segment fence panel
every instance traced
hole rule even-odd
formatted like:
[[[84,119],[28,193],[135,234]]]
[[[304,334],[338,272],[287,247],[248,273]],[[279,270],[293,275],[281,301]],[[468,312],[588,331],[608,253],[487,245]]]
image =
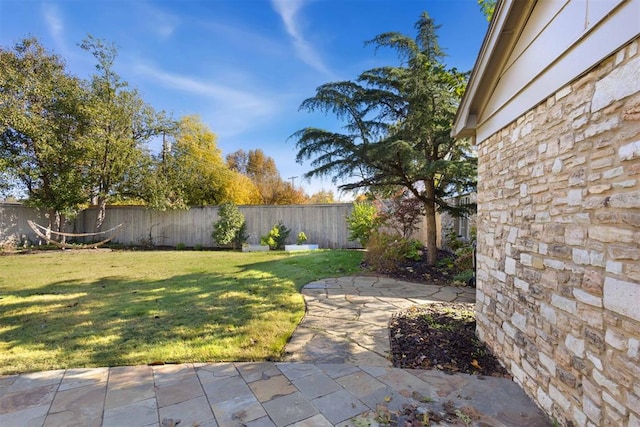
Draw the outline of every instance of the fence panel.
[[[108,206],[102,230],[108,230],[120,224],[124,225],[112,241],[123,245],[174,246],[182,244],[188,247],[199,245],[206,248],[217,246],[211,237],[214,222],[219,219],[217,206],[192,207],[188,210],[158,211],[139,206]],[[347,227],[346,220],[353,208],[352,202],[331,204],[301,205],[239,206],[240,211],[245,215],[250,244],[258,244],[262,235],[266,235],[271,228],[280,221],[292,231],[286,243],[295,243],[298,233],[304,231],[310,244],[318,244],[320,248],[361,248],[360,242],[348,240],[349,233]],[[0,203],[0,244],[4,244],[8,241],[26,241],[38,245],[39,239],[30,228],[26,221],[31,219],[42,225],[48,225],[48,218],[43,212],[17,204]],[[98,209],[93,207],[81,212],[76,219],[65,226],[65,231],[89,233],[94,232]],[[423,223],[414,236],[423,241],[427,238]]]
[[[120,224],[124,225],[112,241],[126,245],[173,246],[183,244],[188,247],[199,245],[206,247],[217,246],[211,237],[214,222],[218,220],[218,207],[214,206],[193,207],[189,210],[157,211],[140,206],[108,206],[102,230],[108,230]],[[360,248],[359,242],[349,241],[346,220],[352,209],[352,203],[333,204],[270,206],[239,206],[240,211],[245,215],[250,244],[258,244],[262,235],[266,235],[271,228],[280,221],[292,231],[286,243],[295,243],[298,234],[301,230],[308,236],[308,243],[318,244],[322,248]],[[26,241],[32,244],[42,243],[28,225],[26,220],[30,219],[42,225],[48,225],[48,219],[45,214],[36,209],[25,207],[20,204],[0,203],[0,245],[12,241]],[[77,218],[65,226],[65,231],[89,233],[96,232],[95,224],[98,212],[97,208],[92,207],[80,212]]]
[[[14,244],[15,245],[37,245],[46,243],[36,235],[26,221],[31,220],[41,225],[49,226],[49,214],[43,210],[24,206],[18,203],[0,203],[0,245]],[[63,227],[64,232],[74,232],[74,224],[70,223]]]

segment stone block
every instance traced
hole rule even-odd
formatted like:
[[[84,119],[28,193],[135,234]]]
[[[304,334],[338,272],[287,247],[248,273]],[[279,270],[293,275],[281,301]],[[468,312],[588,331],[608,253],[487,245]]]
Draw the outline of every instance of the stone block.
[[[622,274],[622,263],[617,261],[607,261],[606,268],[607,273],[620,274]]]
[[[602,302],[602,298],[599,296],[593,295],[580,289],[573,289],[573,295],[576,299],[576,300],[585,304],[590,305],[596,307],[602,307],[603,303]]]
[[[556,312],[554,308],[544,303],[543,302],[540,306],[540,312],[543,318],[547,320],[550,324],[555,325],[557,324],[557,319]]]
[[[511,317],[511,321],[514,326],[524,332],[526,332],[527,321],[527,317],[521,313],[515,312]]]
[[[603,299],[604,307],[615,312],[631,318],[640,322],[640,310],[638,310],[638,301],[640,301],[640,284],[621,280],[610,277],[606,277],[604,281]]]
[[[614,208],[633,209],[640,208],[640,191],[631,191],[633,192],[618,193],[611,196],[609,202],[610,206]]]
[[[612,103],[635,93],[640,92],[640,81],[637,77],[637,70],[640,69],[640,58],[636,58],[611,71],[608,75],[596,82],[593,96],[591,104],[591,111],[594,112],[606,107]]]
[[[586,352],[586,358],[592,363],[595,368],[601,371],[603,370],[603,365],[601,360],[598,356],[591,352]]]
[[[551,375],[555,375],[556,366],[556,362],[553,358],[548,356],[544,353],[540,353],[539,358],[541,365],[545,367],[545,368]]]
[[[636,237],[637,237],[633,231],[624,229],[611,225],[595,226],[589,227],[588,232],[589,238],[602,242],[609,243],[627,243],[634,242]],[[640,200],[638,202],[638,207],[640,207]],[[639,200],[640,198],[640,191],[638,194]]]
[[[569,400],[566,398],[565,393],[561,392],[559,389],[552,385],[549,385],[549,397],[561,407],[563,411],[567,412],[570,408],[571,404]]]
[[[575,388],[577,383],[577,379],[575,375],[571,372],[568,370],[564,369],[560,367],[557,367],[556,371],[557,375],[557,377],[561,382],[565,384],[571,388]]]
[[[588,269],[583,273],[581,285],[582,289],[595,295],[602,295],[602,291],[604,282],[604,276],[601,272],[596,269]]]
[[[608,180],[615,178],[624,174],[624,168],[622,167],[617,167],[612,169],[608,170],[603,173],[603,179]]]
[[[632,160],[633,159],[640,158],[640,141],[635,141],[628,144],[621,146],[618,151],[618,158],[622,161]]]
[[[615,398],[605,391],[603,391],[602,395],[603,401],[607,402],[610,406],[616,410],[620,415],[622,415],[626,414],[626,408],[618,402]]]
[[[636,261],[640,259],[640,252],[636,245],[608,245],[607,249],[609,257],[618,260],[636,260]]]
[[[565,243],[568,245],[580,245],[584,244],[585,239],[586,235],[584,227],[576,225],[568,225],[565,229],[564,235]]]
[[[628,180],[624,181],[618,182],[613,183],[613,187],[616,189],[619,189],[632,188],[637,186],[638,182],[637,180]]]
[[[585,342],[583,339],[579,339],[570,334],[568,334],[565,339],[565,345],[569,351],[570,351],[574,354],[579,357],[583,357],[585,349]]]
[[[575,264],[582,265],[588,265],[590,264],[590,260],[589,251],[585,249],[578,248],[574,248],[572,252],[572,259]]]
[[[556,307],[564,311],[572,314],[576,314],[577,310],[577,306],[576,301],[566,298],[556,294],[552,294],[551,299],[551,304]]]
[[[581,204],[583,200],[582,194],[583,190],[579,189],[575,189],[577,190],[569,190],[567,193],[567,198],[566,198],[568,206],[577,206]]]
[[[622,334],[610,328],[606,330],[605,337],[605,342],[616,349],[625,351],[627,348],[627,338]]]
[[[632,338],[629,338],[627,356],[630,358],[636,359],[639,357],[640,353],[640,340],[637,338]],[[640,408],[640,405],[638,405],[638,408]]]
[[[595,381],[599,386],[607,388],[611,392],[615,394],[619,394],[619,386],[616,382],[612,381],[604,375],[603,375],[601,371],[597,370],[593,370],[592,376]]]

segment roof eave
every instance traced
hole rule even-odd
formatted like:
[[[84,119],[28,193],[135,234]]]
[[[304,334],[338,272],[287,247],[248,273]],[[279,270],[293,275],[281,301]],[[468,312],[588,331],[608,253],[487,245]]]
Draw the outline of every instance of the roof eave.
[[[497,83],[499,79],[501,69],[523,27],[536,0],[498,0],[495,10],[474,66],[464,95],[462,99],[452,127],[452,136],[457,138],[475,136],[478,123],[477,120]]]

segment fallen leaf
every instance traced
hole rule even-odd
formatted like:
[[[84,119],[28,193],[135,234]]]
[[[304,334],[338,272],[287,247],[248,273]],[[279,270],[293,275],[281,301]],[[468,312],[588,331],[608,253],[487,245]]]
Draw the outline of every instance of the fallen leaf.
[[[471,363],[471,365],[477,369],[482,369],[477,360],[478,359],[473,359]]]
[[[390,402],[392,399],[392,397],[390,396],[385,396],[384,399],[385,402]]]

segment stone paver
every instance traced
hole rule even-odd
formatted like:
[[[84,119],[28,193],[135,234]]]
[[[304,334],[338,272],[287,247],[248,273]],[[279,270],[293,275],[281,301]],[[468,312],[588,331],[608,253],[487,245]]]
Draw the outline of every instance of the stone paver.
[[[388,333],[388,324],[391,314],[413,305],[438,301],[475,302],[475,288],[455,287],[410,283],[382,277],[356,277],[323,279],[306,285],[302,291],[307,308],[307,313],[293,335],[285,350],[286,355],[285,360],[291,362],[334,363],[344,363],[367,366],[391,366]]]
[[[455,407],[477,415],[471,425],[512,426],[550,426],[549,421],[516,384],[505,378],[484,378],[463,374],[446,374],[437,371],[405,370],[389,367],[386,323],[391,313],[420,301],[434,301],[435,296],[457,301],[473,301],[473,290],[413,284],[373,277],[358,277],[314,282],[303,289],[309,312],[288,346],[289,358],[304,362],[210,363],[63,370],[16,375],[0,376],[0,426],[117,426],[148,427],[177,426],[318,427],[375,424],[376,407],[382,404],[392,410],[399,410],[403,404],[411,404],[442,413],[444,402],[451,402]]]

